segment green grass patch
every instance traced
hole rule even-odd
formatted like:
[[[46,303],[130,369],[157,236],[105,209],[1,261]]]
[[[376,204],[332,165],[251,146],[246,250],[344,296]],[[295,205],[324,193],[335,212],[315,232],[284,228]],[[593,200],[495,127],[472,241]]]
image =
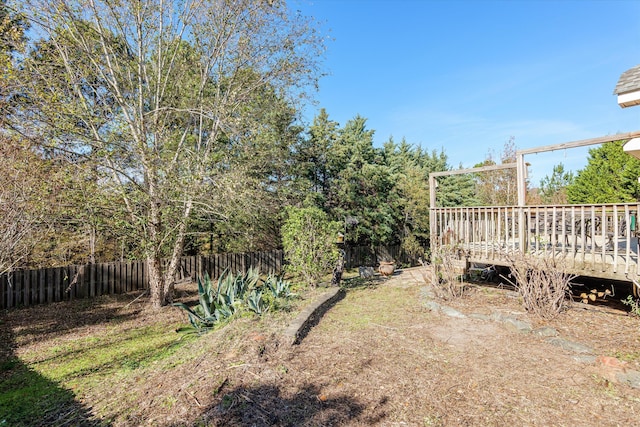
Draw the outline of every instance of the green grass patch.
[[[175,325],[152,325],[145,327],[120,331],[112,330],[100,336],[83,337],[68,341],[56,346],[22,354],[20,359],[14,357],[2,363],[0,373],[0,427],[7,425],[36,425],[46,418],[46,414],[64,407],[71,407],[70,412],[74,411],[76,396],[83,394],[91,389],[138,375],[141,370],[157,362],[166,361],[173,366],[177,366],[189,359],[189,355],[173,357],[184,346],[196,338],[175,333]],[[79,419],[86,419],[83,414]]]
[[[90,337],[68,342],[60,346],[53,347],[43,353],[25,355],[24,361],[34,360],[30,365],[53,380],[64,381],[90,374],[99,375],[109,375],[117,371],[129,371],[144,367],[155,361],[163,359],[175,353],[190,338],[177,335],[172,328],[156,325],[100,337]]]
[[[54,412],[60,408],[70,408],[66,413],[74,415],[75,397],[73,393],[56,382],[50,380],[21,362],[16,358],[12,358],[13,364],[10,370],[2,372],[0,383],[0,426],[23,426],[42,425],[48,414]]]
[[[629,362],[633,362],[640,361],[640,351],[636,352],[628,352],[616,351],[613,356],[623,361]]]

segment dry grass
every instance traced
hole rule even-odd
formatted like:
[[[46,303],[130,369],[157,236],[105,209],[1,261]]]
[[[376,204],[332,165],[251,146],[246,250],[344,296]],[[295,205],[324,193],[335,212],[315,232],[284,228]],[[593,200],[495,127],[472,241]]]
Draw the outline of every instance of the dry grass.
[[[269,316],[259,320],[243,318],[220,330],[180,344],[179,351],[163,353],[152,362],[110,371],[105,366],[96,373],[85,371],[83,376],[53,380],[61,389],[72,390],[76,408],[85,421],[115,426],[318,426],[322,425],[367,426],[451,426],[557,425],[608,426],[637,424],[640,414],[640,391],[609,382],[595,366],[575,361],[572,355],[536,336],[514,333],[494,322],[469,319],[454,319],[425,310],[421,302],[421,283],[405,272],[388,280],[350,287],[345,298],[337,303],[297,347],[282,345],[279,334],[297,312]],[[173,325],[185,320],[178,309],[154,312],[137,303],[124,310],[125,298],[93,304],[80,310],[71,304],[17,310],[4,315],[2,325],[14,336],[14,352],[27,367],[47,378],[41,354],[49,354],[55,361],[54,347],[82,342],[87,349],[102,336],[124,336],[142,328],[152,331],[166,323],[168,335]],[[640,370],[639,320],[623,313],[573,309],[548,322],[528,317],[514,293],[492,288],[472,287],[467,296],[449,302],[455,308],[466,313],[509,312],[536,324],[556,327],[563,336],[595,347],[598,354],[616,356],[629,362],[630,366]]]

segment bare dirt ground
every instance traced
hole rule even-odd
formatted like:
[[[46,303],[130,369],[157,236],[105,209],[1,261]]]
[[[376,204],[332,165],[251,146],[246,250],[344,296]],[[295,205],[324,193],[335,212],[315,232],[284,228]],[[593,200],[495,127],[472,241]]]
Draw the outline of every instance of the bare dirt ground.
[[[415,270],[407,270],[388,279],[347,289],[345,298],[337,302],[299,344],[291,347],[280,334],[296,312],[255,321],[243,319],[188,343],[178,355],[125,376],[104,379],[75,397],[94,416],[85,423],[119,426],[140,425],[175,426],[627,426],[640,424],[640,390],[613,381],[612,370],[592,361],[576,360],[576,354],[546,342],[544,337],[516,332],[503,324],[485,319],[452,317],[426,309],[421,291],[424,284]],[[612,356],[627,363],[626,368],[640,371],[640,319],[615,310],[603,311],[574,308],[546,324],[527,317],[511,291],[476,286],[466,298],[446,303],[465,314],[504,313],[532,323],[533,327],[552,326],[565,338],[594,348],[591,356]],[[115,314],[121,318],[115,327],[134,328],[159,318],[141,300],[124,309],[124,300],[117,300],[109,307],[92,307],[84,311],[85,319],[72,317],[70,305],[66,322],[82,322],[74,328],[63,327],[46,315],[34,316],[39,308],[12,311],[3,319],[13,332],[17,356],[56,342],[102,332]],[[181,313],[171,310],[162,321],[185,321]]]

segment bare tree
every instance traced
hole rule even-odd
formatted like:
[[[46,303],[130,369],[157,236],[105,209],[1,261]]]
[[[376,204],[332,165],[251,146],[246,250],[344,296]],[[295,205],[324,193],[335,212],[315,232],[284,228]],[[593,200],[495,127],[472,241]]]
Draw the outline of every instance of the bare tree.
[[[476,178],[477,182],[477,195],[481,204],[488,206],[512,206],[517,204],[517,179],[515,169],[509,169],[479,174]],[[500,164],[516,163],[516,152],[515,137],[510,137],[508,141],[504,144],[503,150],[500,156]],[[494,155],[490,151],[485,161],[476,166],[486,166],[498,164],[494,159]]]
[[[283,1],[231,0],[140,1],[78,0],[44,1],[26,0],[28,18],[38,33],[44,35],[24,64],[27,103],[13,124],[23,133],[44,138],[49,147],[90,157],[100,165],[101,182],[119,196],[116,208],[121,208],[123,226],[135,234],[146,254],[149,270],[151,298],[154,305],[161,306],[171,301],[175,274],[191,218],[196,211],[205,211],[210,215],[224,215],[224,204],[243,192],[242,165],[236,163],[243,146],[260,128],[250,107],[266,88],[287,99],[302,99],[306,89],[316,82],[323,44],[310,20],[289,11]]]
[[[35,230],[43,225],[44,215],[40,205],[36,201],[39,195],[36,186],[37,166],[33,165],[28,152],[15,141],[3,135],[0,138],[0,275],[10,271],[18,265],[30,252],[37,234]]]

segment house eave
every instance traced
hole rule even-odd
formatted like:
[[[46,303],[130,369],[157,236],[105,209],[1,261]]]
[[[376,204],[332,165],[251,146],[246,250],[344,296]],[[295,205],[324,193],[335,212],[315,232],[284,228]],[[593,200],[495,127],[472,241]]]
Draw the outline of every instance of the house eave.
[[[640,105],[640,90],[635,91],[619,94],[618,95],[618,104],[623,108],[629,107],[637,105]]]
[[[636,158],[640,159],[640,138],[636,137],[627,141],[623,146],[623,151],[628,154]]]

